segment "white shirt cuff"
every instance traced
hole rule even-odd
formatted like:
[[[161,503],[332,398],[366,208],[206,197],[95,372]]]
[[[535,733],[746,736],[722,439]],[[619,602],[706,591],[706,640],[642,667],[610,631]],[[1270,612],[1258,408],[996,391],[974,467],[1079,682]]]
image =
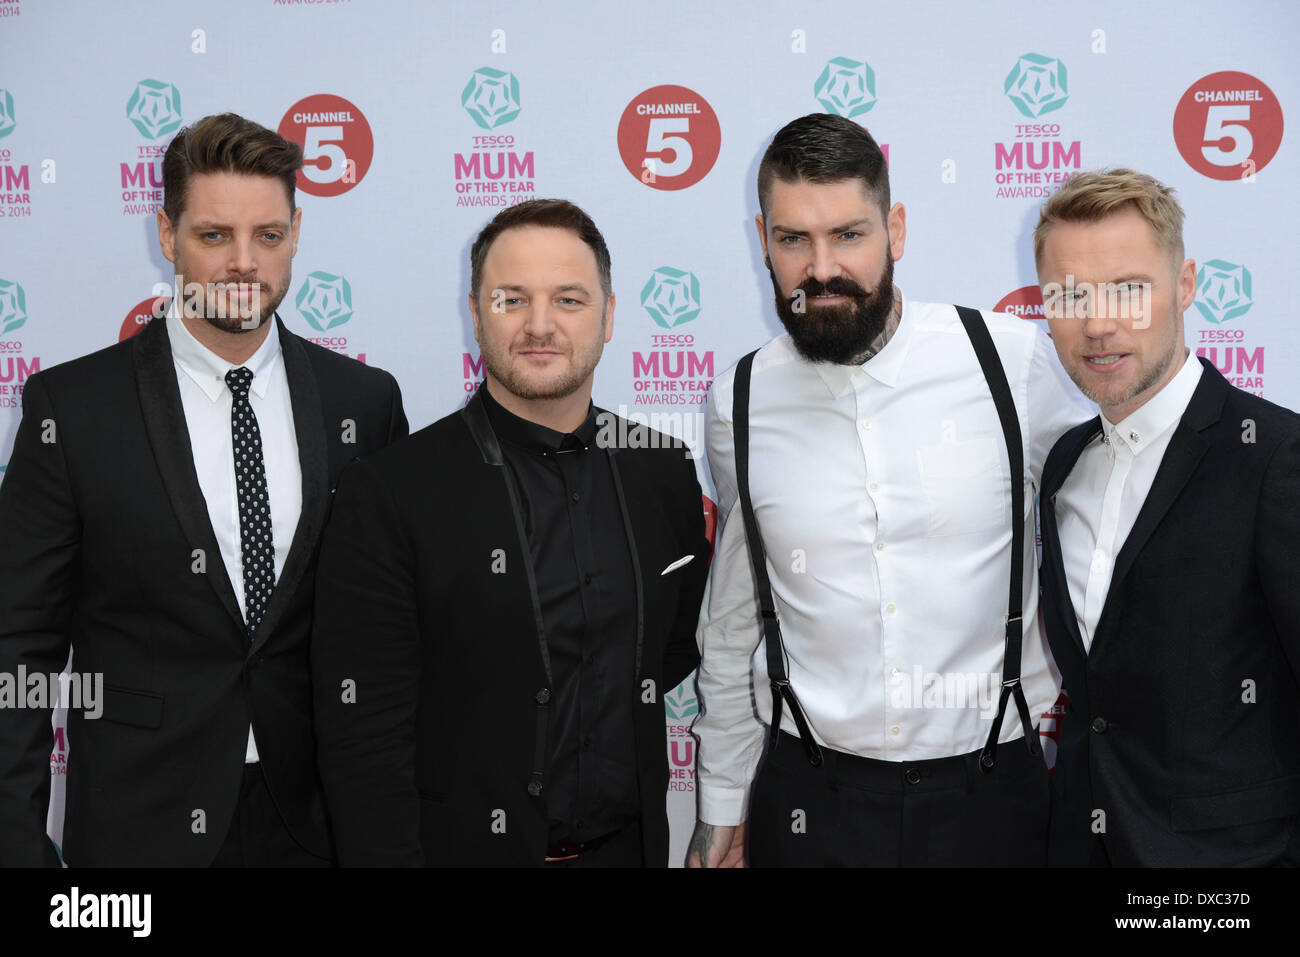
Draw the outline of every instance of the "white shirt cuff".
[[[699,815],[702,822],[718,826],[736,826],[745,821],[748,798],[747,788],[712,787],[701,782],[700,795]]]

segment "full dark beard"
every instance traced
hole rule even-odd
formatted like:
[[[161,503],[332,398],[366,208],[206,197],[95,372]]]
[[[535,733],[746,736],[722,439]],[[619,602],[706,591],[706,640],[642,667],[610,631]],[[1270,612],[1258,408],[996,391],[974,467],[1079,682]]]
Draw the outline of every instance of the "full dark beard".
[[[871,352],[873,345],[883,332],[893,307],[893,260],[887,255],[883,274],[877,286],[869,292],[847,277],[836,277],[825,283],[809,278],[795,290],[803,290],[803,312],[795,312],[792,299],[783,295],[770,264],[768,268],[773,283],[776,311],[799,353],[809,361],[842,364],[860,364]],[[848,305],[822,307],[810,303],[814,296],[839,295],[852,299]]]

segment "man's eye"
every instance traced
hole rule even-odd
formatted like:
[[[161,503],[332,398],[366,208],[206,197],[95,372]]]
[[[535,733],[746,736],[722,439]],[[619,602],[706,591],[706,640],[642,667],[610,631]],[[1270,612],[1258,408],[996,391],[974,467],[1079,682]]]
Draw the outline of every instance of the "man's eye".
[[[571,297],[560,297],[559,302],[566,305],[582,305],[581,301]]]
[[[282,238],[281,234],[277,232],[271,231],[263,234],[263,239],[267,242],[275,243],[280,241]]]
[[[785,235],[778,238],[778,244],[788,246],[792,246],[802,241],[802,237],[791,235]]]
[[[205,241],[217,241],[222,238],[222,234],[217,231],[209,231],[202,234],[201,238]]]
[[[840,239],[848,241],[853,241],[861,237],[861,232],[851,230],[840,234]]]

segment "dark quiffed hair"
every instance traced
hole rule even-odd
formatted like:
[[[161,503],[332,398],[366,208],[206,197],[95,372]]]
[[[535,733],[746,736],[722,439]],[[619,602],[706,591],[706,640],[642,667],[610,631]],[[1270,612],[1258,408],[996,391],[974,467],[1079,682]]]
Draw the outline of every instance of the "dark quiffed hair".
[[[757,179],[760,210],[766,216],[774,179],[790,182],[804,181],[823,184],[858,178],[877,200],[883,217],[891,207],[887,165],[883,153],[868,131],[852,120],[827,113],[812,113],[794,120],[777,132],[761,161]]]
[[[603,294],[607,299],[611,292],[611,259],[604,238],[589,215],[570,201],[559,199],[539,199],[528,201],[503,209],[484,227],[475,240],[471,249],[471,291],[476,300],[479,295],[483,265],[490,247],[500,234],[509,229],[530,226],[555,227],[572,231],[591,249],[595,257]]]
[[[272,130],[232,113],[208,116],[179,131],[169,144],[163,160],[164,199],[163,210],[174,227],[184,209],[190,175],[223,172],[279,178],[285,185],[291,212],[295,209],[296,173],[304,165],[301,147]]]

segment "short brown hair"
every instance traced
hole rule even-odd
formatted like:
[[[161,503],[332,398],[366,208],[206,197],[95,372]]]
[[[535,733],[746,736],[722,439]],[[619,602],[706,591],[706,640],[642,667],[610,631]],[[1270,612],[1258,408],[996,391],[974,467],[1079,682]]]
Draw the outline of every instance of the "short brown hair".
[[[275,177],[284,182],[291,212],[295,209],[296,172],[304,165],[301,147],[271,130],[231,112],[206,117],[179,131],[169,144],[163,160],[164,199],[163,210],[174,228],[184,210],[190,175],[222,172]]]
[[[1040,262],[1047,235],[1053,225],[1059,222],[1093,223],[1126,208],[1134,208],[1150,226],[1158,243],[1171,252],[1180,263],[1184,255],[1182,231],[1185,214],[1174,195],[1174,190],[1148,175],[1124,167],[1075,173],[1044,203],[1033,235],[1035,264]]]
[[[483,266],[489,249],[500,234],[509,229],[530,226],[554,227],[572,231],[591,249],[595,257],[603,293],[607,300],[611,292],[611,258],[604,239],[591,217],[575,204],[563,199],[537,199],[508,207],[499,212],[477,236],[471,249],[471,293],[478,300]]]

